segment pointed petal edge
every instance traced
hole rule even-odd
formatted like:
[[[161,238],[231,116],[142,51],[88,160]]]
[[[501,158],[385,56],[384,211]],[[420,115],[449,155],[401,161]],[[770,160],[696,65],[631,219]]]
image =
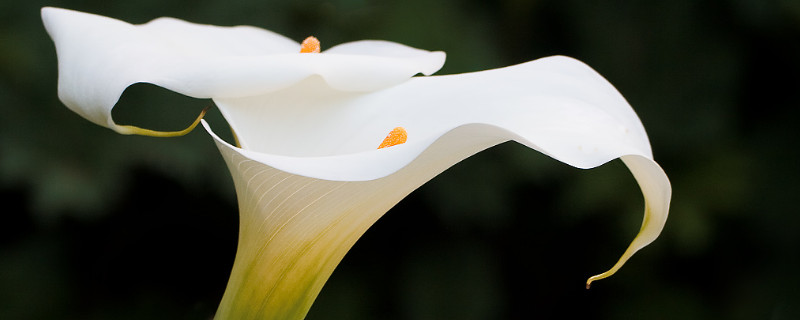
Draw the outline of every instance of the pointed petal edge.
[[[645,209],[643,221],[640,231],[615,265],[606,272],[590,277],[586,283],[586,289],[590,287],[592,282],[609,277],[617,272],[629,258],[639,250],[651,243],[659,236],[665,225],[668,215],[671,197],[671,185],[663,169],[653,160],[641,156],[629,155],[620,158],[626,165],[634,176],[642,191],[645,201]]]

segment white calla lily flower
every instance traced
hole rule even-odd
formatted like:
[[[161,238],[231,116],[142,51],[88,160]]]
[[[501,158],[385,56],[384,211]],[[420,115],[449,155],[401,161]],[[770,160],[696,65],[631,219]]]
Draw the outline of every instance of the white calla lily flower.
[[[125,88],[136,82],[148,82],[193,97],[213,99],[238,137],[239,148],[219,139],[204,121],[205,128],[215,140],[233,176],[241,211],[239,245],[230,280],[216,317],[220,319],[298,319],[304,317],[326,280],[357,239],[381,216],[412,191],[456,163],[480,151],[511,139],[574,167],[593,168],[619,157],[628,166],[641,188],[646,202],[642,229],[616,264],[608,271],[589,279],[587,283],[613,275],[634,253],[658,237],[667,219],[671,194],[669,179],[653,158],[646,132],[634,111],[611,84],[585,64],[567,57],[551,57],[501,69],[449,76],[412,77],[417,74],[431,75],[443,65],[445,53],[425,51],[386,41],[362,41],[343,44],[318,53],[300,53],[300,44],[271,32],[253,27],[222,27],[199,25],[164,17],[142,25],[133,25],[109,18],[62,9],[44,8],[42,14],[45,25],[55,43],[59,60],[59,98],[72,110],[93,122],[123,133],[148,133],[144,129],[116,125],[110,113]],[[400,141],[387,148],[377,148],[388,133],[398,126],[404,128]]]

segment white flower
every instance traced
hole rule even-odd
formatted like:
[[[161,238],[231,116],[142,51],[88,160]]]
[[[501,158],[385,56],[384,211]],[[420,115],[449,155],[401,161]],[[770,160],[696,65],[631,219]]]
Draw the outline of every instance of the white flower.
[[[659,236],[667,217],[672,188],[666,175],[654,160],[643,125],[627,102],[603,77],[577,59],[555,56],[501,69],[449,76],[411,77],[419,73],[430,75],[443,65],[445,53],[425,51],[386,41],[360,41],[339,45],[319,53],[301,53],[298,43],[268,31],[252,27],[220,27],[194,24],[163,17],[139,26],[108,18],[64,9],[43,8],[44,25],[55,42],[59,60],[59,97],[69,108],[91,121],[123,133],[146,133],[143,129],[114,124],[110,112],[127,86],[139,82],[152,83],[189,96],[213,99],[238,137],[239,148],[219,139],[204,122],[231,170],[241,210],[239,247],[229,283],[217,314],[218,319],[267,319],[302,318],[338,263],[353,244],[379,217],[412,191],[462,159],[511,139],[574,167],[591,168],[620,157],[634,175],[645,197],[645,216],[641,230],[617,263],[609,270],[586,283],[612,275],[633,254]],[[383,138],[395,127],[406,128],[407,142],[378,150]]]

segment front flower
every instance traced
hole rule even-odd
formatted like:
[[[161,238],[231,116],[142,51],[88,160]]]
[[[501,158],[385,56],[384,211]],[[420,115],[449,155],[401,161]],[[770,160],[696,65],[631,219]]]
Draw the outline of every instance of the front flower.
[[[300,53],[301,45],[268,31],[251,27],[225,28],[192,24],[165,17],[137,27],[111,18],[46,7],[41,13],[48,31],[55,41],[59,59],[59,97],[69,107],[89,120],[123,133],[142,133],[114,123],[109,112],[127,86],[137,82],[151,83],[194,97],[212,98],[236,134],[240,148],[219,139],[203,121],[229,166],[237,191],[241,215],[239,245],[231,277],[216,318],[222,319],[267,319],[302,318],[336,266],[359,237],[392,206],[421,185],[464,158],[511,139],[577,168],[591,168],[620,157],[636,178],[645,198],[645,217],[639,234],[611,270],[589,279],[588,283],[614,274],[631,255],[654,240],[662,230],[667,217],[671,193],[669,179],[653,160],[645,129],[627,102],[605,79],[583,63],[567,57],[550,57],[506,68],[451,76],[412,77],[415,73],[432,74],[443,65],[444,53],[424,51],[385,41],[362,41],[340,45],[316,54]],[[403,140],[383,149],[382,140],[395,128],[402,127]]]

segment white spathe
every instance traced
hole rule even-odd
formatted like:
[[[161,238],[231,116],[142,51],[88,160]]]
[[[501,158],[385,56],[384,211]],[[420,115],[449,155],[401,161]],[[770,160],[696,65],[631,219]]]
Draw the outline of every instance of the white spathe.
[[[591,168],[620,157],[634,175],[645,197],[645,217],[639,234],[611,270],[591,278],[589,282],[612,275],[637,251],[656,239],[666,222],[671,195],[670,181],[653,158],[646,132],[632,108],[610,83],[584,63],[568,57],[551,57],[500,69],[458,75],[411,77],[419,73],[430,75],[442,67],[445,53],[425,51],[386,41],[362,41],[338,45],[319,54],[300,54],[298,43],[268,31],[252,27],[219,27],[193,24],[172,18],[161,18],[139,26],[108,18],[64,9],[44,8],[42,14],[45,25],[56,45],[59,61],[59,97],[68,107],[93,122],[120,131],[110,113],[125,88],[136,82],[152,83],[189,96],[213,99],[238,137],[240,148],[219,139],[204,121],[205,128],[215,140],[233,175],[241,210],[239,247],[228,287],[216,317],[221,319],[302,318],[332,271],[356,240],[385,212],[413,190],[464,158],[511,139],[574,167]],[[408,131],[408,143],[376,150],[387,133],[399,125]]]
[[[196,98],[240,97],[266,93],[287,87],[312,75],[320,75],[334,88],[346,91],[371,91],[403,82],[417,73],[432,74],[442,67],[445,59],[444,52],[430,52],[387,41],[363,41],[347,43],[333,47],[318,55],[299,55],[300,44],[270,31],[248,26],[224,27],[195,24],[172,18],[160,18],[142,25],[133,25],[116,19],[64,9],[45,7],[41,12],[45,27],[55,43],[59,61],[59,97],[70,109],[97,124],[118,130],[110,115],[111,110],[125,89],[132,84],[142,82],[150,83]]]

